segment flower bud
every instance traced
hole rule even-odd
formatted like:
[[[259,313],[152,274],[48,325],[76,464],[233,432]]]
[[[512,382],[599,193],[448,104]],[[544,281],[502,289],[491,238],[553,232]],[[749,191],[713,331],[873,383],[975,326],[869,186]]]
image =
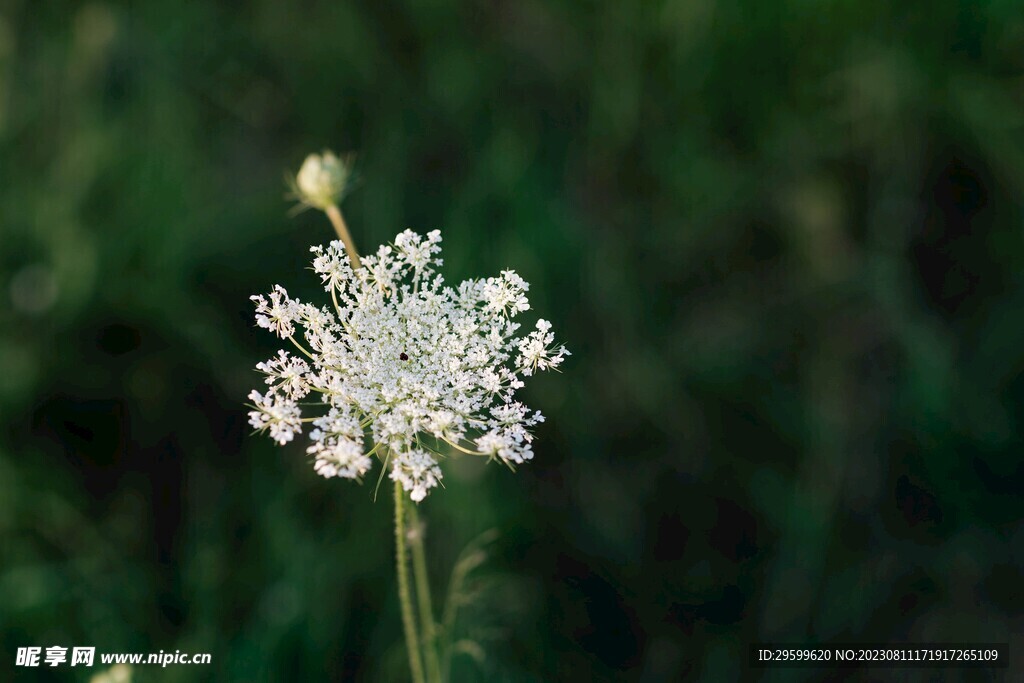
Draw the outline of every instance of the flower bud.
[[[308,205],[321,210],[336,204],[344,193],[350,176],[350,169],[347,163],[328,150],[321,154],[310,154],[303,163],[295,179],[295,187],[299,200]]]

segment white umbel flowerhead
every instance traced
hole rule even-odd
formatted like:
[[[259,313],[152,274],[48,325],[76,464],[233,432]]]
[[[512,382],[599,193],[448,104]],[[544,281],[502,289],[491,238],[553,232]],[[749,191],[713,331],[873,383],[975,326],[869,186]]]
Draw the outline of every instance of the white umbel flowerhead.
[[[306,205],[322,210],[336,204],[344,193],[350,178],[350,169],[347,161],[338,157],[332,152],[326,150],[321,154],[311,154],[307,156],[294,180],[295,191],[299,200]]]
[[[533,459],[531,428],[544,419],[514,398],[526,375],[557,368],[570,352],[555,344],[550,322],[538,320],[534,329],[522,335],[515,316],[529,309],[528,284],[513,271],[504,271],[497,277],[466,281],[453,288],[438,273],[441,236],[437,230],[423,236],[406,230],[353,270],[341,241],[312,248],[314,267],[331,299],[332,307],[317,307],[291,298],[277,285],[268,296],[254,296],[257,324],[290,341],[300,356],[283,350],[256,368],[266,376],[267,393],[251,392],[250,424],[283,445],[302,432],[302,425],[311,423],[307,453],[313,457],[315,470],[323,476],[360,479],[372,468],[372,456],[378,456],[414,502],[422,500],[443,478],[440,460],[452,451],[488,457],[513,466]],[[302,417],[308,405],[316,414]]]

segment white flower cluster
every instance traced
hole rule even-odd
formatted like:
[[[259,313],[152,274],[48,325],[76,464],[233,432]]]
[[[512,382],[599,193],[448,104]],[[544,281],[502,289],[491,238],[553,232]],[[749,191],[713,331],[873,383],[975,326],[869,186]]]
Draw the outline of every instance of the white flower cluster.
[[[267,296],[254,296],[257,324],[292,342],[304,358],[283,350],[256,368],[266,375],[267,393],[251,392],[250,423],[280,444],[288,443],[307,423],[311,424],[309,452],[317,472],[326,477],[362,478],[372,466],[371,456],[377,455],[390,466],[390,478],[400,483],[414,501],[420,501],[443,477],[437,459],[450,449],[497,459],[513,466],[533,458],[531,428],[544,418],[513,398],[524,377],[559,366],[569,351],[555,345],[550,323],[539,319],[534,330],[520,337],[515,315],[529,309],[528,284],[513,271],[503,271],[499,277],[465,281],[456,288],[446,286],[438,272],[441,235],[435,230],[424,237],[406,230],[353,270],[341,241],[332,242],[327,248],[313,247],[313,267],[331,296],[333,307],[318,307],[292,299],[279,285]],[[319,407],[319,416],[303,418],[300,403]]]

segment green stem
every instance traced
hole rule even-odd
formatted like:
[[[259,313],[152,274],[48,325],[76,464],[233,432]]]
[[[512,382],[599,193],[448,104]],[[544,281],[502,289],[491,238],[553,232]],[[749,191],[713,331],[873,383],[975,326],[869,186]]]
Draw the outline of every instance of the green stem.
[[[424,545],[424,528],[420,525],[417,508],[415,505],[409,507],[409,519],[413,534],[410,540],[414,576],[419,607],[419,613],[423,637],[423,644],[428,680],[434,683],[442,683],[440,666],[437,649],[436,629],[426,565]]]
[[[413,609],[410,587],[407,555],[404,504],[405,494],[400,483],[396,481],[394,489],[395,516],[396,566],[404,630],[411,675],[413,683],[425,683],[419,640]]]
[[[347,225],[337,205],[333,204],[324,209],[326,214],[344,245],[352,263],[353,268],[357,269],[361,267],[361,262],[353,240],[348,230]]]

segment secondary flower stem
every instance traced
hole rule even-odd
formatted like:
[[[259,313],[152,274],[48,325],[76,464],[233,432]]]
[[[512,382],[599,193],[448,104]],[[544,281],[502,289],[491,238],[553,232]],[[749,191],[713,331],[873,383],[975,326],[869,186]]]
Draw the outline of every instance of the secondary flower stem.
[[[361,265],[360,259],[353,240],[349,232],[345,221],[337,205],[333,204],[328,206],[324,210],[327,216],[330,220],[339,237],[344,244],[354,269],[358,269]]]
[[[401,484],[396,481],[394,488],[395,516],[396,566],[405,638],[411,673],[413,683],[425,683],[419,639],[414,614],[410,587],[406,546],[407,542],[405,524],[404,500],[405,495]]]
[[[420,526],[416,505],[409,507],[409,520],[413,533],[410,543],[412,552],[412,560],[421,626],[423,633],[423,647],[428,679],[432,683],[442,683],[437,647],[436,629],[426,565],[424,543],[424,529]]]

